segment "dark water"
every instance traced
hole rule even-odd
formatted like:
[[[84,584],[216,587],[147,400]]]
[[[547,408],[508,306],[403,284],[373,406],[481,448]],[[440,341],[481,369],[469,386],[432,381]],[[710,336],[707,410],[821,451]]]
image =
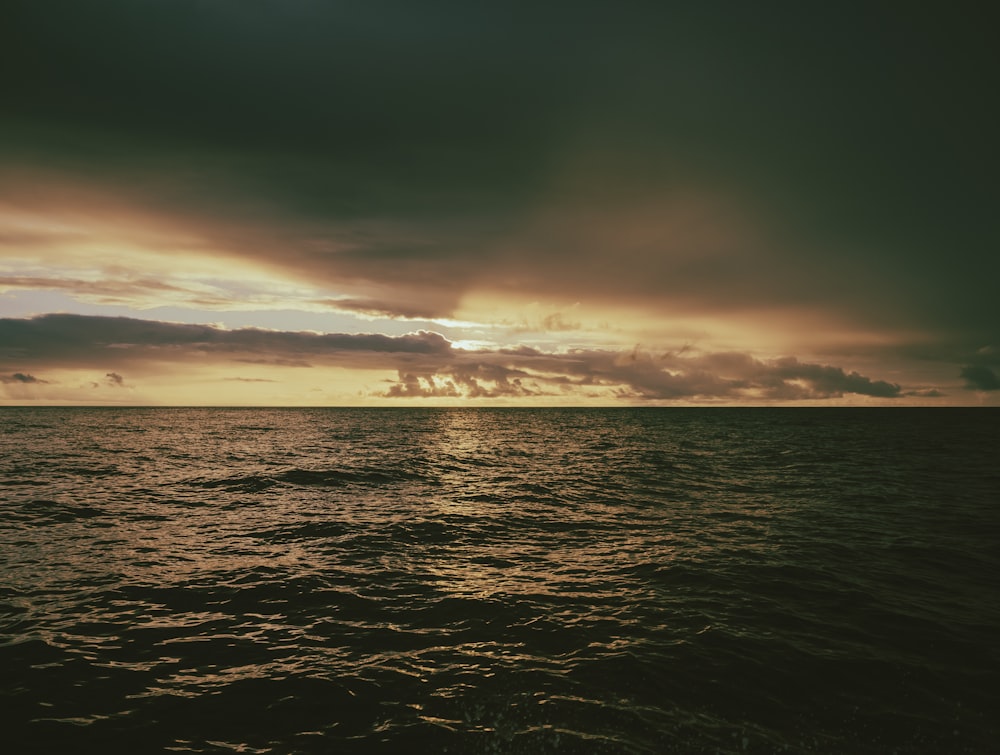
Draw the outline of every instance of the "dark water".
[[[687,409],[601,410],[279,410],[18,408],[0,411],[0,737],[6,752],[829,752],[984,752],[1000,750],[996,716],[1000,706],[1000,412],[991,410]]]

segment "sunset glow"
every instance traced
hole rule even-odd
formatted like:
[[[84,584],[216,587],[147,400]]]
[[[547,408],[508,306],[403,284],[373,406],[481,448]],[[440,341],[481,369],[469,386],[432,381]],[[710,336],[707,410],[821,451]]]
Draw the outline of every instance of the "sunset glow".
[[[197,14],[167,6],[128,13],[124,4],[105,3],[48,15],[26,4],[11,19],[15,33],[3,52],[4,97],[0,126],[0,403],[241,405],[562,404],[773,404],[997,405],[1000,401],[1000,335],[993,288],[1000,275],[995,207],[980,177],[994,173],[993,129],[972,83],[988,75],[974,63],[980,32],[970,24],[912,17],[910,33],[880,33],[879,11],[787,18],[775,26],[736,11],[719,17],[652,11],[612,18],[589,6],[573,14],[421,13],[403,6],[375,21],[362,10],[206,4]],[[936,96],[950,115],[931,122],[923,110]],[[936,60],[918,92],[907,77]]]

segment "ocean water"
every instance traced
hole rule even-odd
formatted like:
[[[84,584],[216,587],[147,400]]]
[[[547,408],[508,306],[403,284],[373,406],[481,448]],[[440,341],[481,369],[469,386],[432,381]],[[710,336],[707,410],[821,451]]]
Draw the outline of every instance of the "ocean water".
[[[291,752],[936,753],[1000,751],[1000,411],[945,409],[219,409],[11,408],[0,410],[0,748],[5,752]]]

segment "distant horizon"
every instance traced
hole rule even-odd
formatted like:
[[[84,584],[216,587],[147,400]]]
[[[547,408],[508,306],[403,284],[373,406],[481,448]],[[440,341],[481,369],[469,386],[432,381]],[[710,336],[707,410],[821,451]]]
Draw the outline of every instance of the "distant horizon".
[[[826,404],[791,404],[785,403],[763,404],[619,404],[597,405],[591,404],[567,405],[481,404],[468,403],[458,404],[415,404],[295,405],[263,405],[135,404],[50,404],[36,403],[0,404],[0,409],[175,409],[238,410],[364,410],[373,409],[389,411],[402,410],[518,410],[533,411],[562,410],[568,411],[593,410],[629,411],[634,410],[749,410],[762,409],[807,410],[815,409],[830,410],[1000,410],[1000,405],[923,405],[889,404],[869,405],[847,404],[836,405]]]

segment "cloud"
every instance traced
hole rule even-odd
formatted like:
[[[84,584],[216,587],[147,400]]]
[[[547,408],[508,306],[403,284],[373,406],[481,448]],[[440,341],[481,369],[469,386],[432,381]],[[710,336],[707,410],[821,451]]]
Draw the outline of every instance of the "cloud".
[[[346,361],[350,367],[350,355],[395,354],[400,358],[448,354],[451,350],[451,344],[440,334],[424,331],[398,336],[375,334],[327,334],[275,331],[252,328],[226,330],[206,325],[193,325],[133,319],[60,314],[53,314],[26,319],[0,318],[0,358],[17,359],[35,364],[120,365],[136,362],[182,362],[194,356],[278,364],[300,363],[315,360]]]
[[[17,372],[10,375],[0,375],[0,383],[9,384],[44,384],[48,382],[32,375],[19,372]]]
[[[960,375],[966,382],[966,388],[973,390],[986,391],[991,391],[1000,390],[1000,377],[991,369],[983,365],[970,365],[962,368]]]
[[[460,395],[466,397],[567,396],[580,389],[606,389],[619,397],[640,400],[793,400],[838,398],[848,394],[897,399],[901,394],[900,386],[876,380],[832,366],[799,362],[793,358],[771,361],[760,361],[747,354],[725,353],[686,358],[671,354],[660,357],[637,349],[627,352],[601,351],[597,350],[550,354],[530,348],[455,353],[448,365],[431,374],[400,373],[399,380],[384,394],[388,397]]]
[[[99,266],[101,280],[89,280],[67,274],[78,270],[68,270],[62,275],[49,274],[45,276],[13,275],[0,276],[0,293],[12,290],[33,291],[57,291],[68,295],[81,302],[114,306],[130,306],[137,309],[147,309],[168,304],[209,310],[264,309],[287,305],[287,301],[275,296],[274,291],[250,290],[245,284],[237,292],[218,285],[209,285],[203,282],[183,279],[182,275],[164,272],[164,278],[174,278],[172,282],[134,275],[130,272],[107,266]],[[93,267],[92,260],[87,266]],[[72,264],[69,259],[64,264]]]
[[[151,293],[161,294],[165,292],[173,293],[182,292],[181,288],[161,281],[144,278],[128,280],[108,281],[90,281],[55,277],[29,276],[0,276],[0,292],[12,289],[38,289],[71,291],[79,295],[91,297],[102,302],[130,301],[137,297]]]
[[[456,349],[444,336],[426,330],[394,337],[380,334],[313,333],[251,329],[227,330],[209,326],[75,315],[48,315],[24,320],[0,318],[0,342],[6,346],[0,358],[23,365],[20,382],[27,382],[27,368],[90,369],[96,364],[115,367],[104,376],[108,385],[123,386],[122,367],[143,375],[196,365],[258,364],[269,369],[308,367],[395,371],[397,378],[380,394],[386,398],[529,399],[555,396],[568,400],[600,396],[638,401],[771,401],[838,398],[848,394],[887,399],[900,398],[902,387],[835,366],[801,361],[793,357],[765,361],[743,352],[700,353],[686,348],[658,354],[637,347],[627,351],[588,349],[552,352],[526,346],[475,350]]]
[[[16,227],[4,235],[11,247],[30,251],[49,243],[101,246],[103,241],[58,222],[101,213],[156,218],[158,232],[140,242],[170,260],[180,246],[326,288],[337,307],[368,315],[447,317],[474,292],[636,305],[673,312],[821,311],[874,329],[919,325],[996,338],[992,284],[999,276],[998,237],[989,176],[997,174],[996,117],[984,96],[997,71],[985,10],[898,14],[880,4],[859,13],[835,7],[766,11],[742,2],[719,8],[650,4],[614,12],[597,3],[578,3],[571,14],[547,7],[415,6],[412,2],[208,4],[161,3],[137,15],[127,2],[24,4],[5,18],[9,39],[0,52],[5,117],[0,132],[0,157],[13,169],[0,192],[55,224],[50,234]],[[186,291],[158,290],[153,281],[103,285],[72,275],[63,289],[105,301],[164,295],[194,305]],[[225,306],[207,295],[203,306]],[[964,264],[941,264],[959,254]]]
[[[364,316],[376,318],[383,317],[405,319],[430,319],[441,314],[435,307],[419,304],[411,304],[397,299],[389,301],[370,298],[345,298],[321,300],[317,303],[332,309],[349,312]]]
[[[800,380],[808,384],[813,392],[822,395],[840,395],[847,393],[887,398],[900,396],[900,385],[881,381],[874,381],[855,372],[845,373],[843,369],[827,365],[801,364],[796,358],[791,357],[772,362],[767,368],[771,374],[783,380]]]
[[[432,397],[442,397],[457,398],[462,395],[458,390],[452,380],[446,378],[438,379],[431,375],[418,376],[411,373],[400,372],[398,381],[387,390],[384,395],[390,398],[415,397],[425,398]]]
[[[553,382],[552,378],[532,375],[525,371],[486,361],[463,363],[461,355],[455,355],[459,362],[442,370],[440,374],[419,374],[399,372],[399,378],[383,395],[389,398],[411,397],[502,398],[517,398],[532,397],[555,394],[538,386],[538,382]],[[487,360],[494,355],[482,354]]]

